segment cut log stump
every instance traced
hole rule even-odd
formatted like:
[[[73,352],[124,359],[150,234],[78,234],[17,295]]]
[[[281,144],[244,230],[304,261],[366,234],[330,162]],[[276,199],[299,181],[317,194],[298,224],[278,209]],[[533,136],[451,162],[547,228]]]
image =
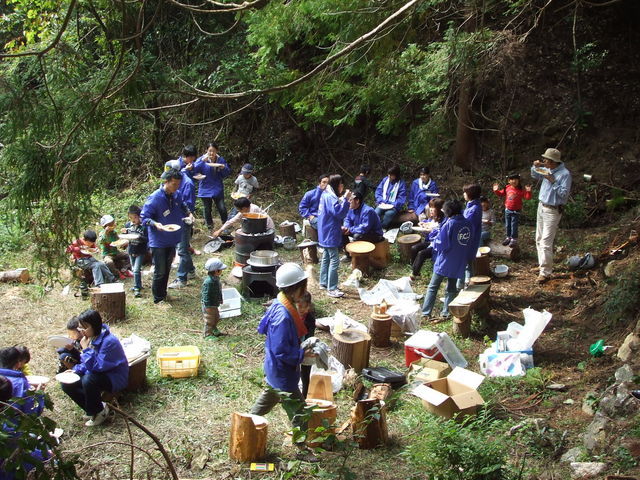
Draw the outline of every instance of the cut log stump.
[[[514,261],[519,261],[521,255],[521,251],[518,245],[512,248],[508,246],[504,246],[499,243],[491,242],[490,241],[491,255],[496,257],[505,258]]]
[[[91,294],[91,304],[93,309],[99,312],[104,322],[113,322],[125,320],[126,316],[126,295],[124,291],[120,292],[103,293],[98,289],[94,289]]]
[[[386,444],[388,438],[388,434],[385,411],[380,400],[376,398],[358,401],[352,412],[352,422],[351,422],[354,439],[358,444],[361,449],[371,449]]]
[[[21,268],[16,270],[4,271],[0,272],[0,282],[13,282],[28,283],[30,278],[30,274],[27,268]]]
[[[369,334],[355,329],[346,329],[341,334],[333,332],[333,355],[347,368],[353,368],[356,373],[360,373],[362,369],[368,366],[370,349],[371,338]]]
[[[256,415],[235,412],[231,414],[231,424],[229,454],[231,459],[241,462],[249,462],[262,460],[266,455],[266,450],[268,426],[268,422],[264,417]]]
[[[377,347],[389,347],[391,344],[390,338],[393,321],[391,316],[385,313],[381,314],[374,313],[370,315],[369,328],[369,332],[371,336],[373,345]]]
[[[485,315],[489,310],[489,302],[490,298],[489,293],[491,284],[485,284],[483,285],[472,285],[461,291],[458,295],[449,305],[449,309],[453,316],[453,332],[463,337],[467,337],[470,335],[471,319],[471,314],[473,310],[481,311]]]

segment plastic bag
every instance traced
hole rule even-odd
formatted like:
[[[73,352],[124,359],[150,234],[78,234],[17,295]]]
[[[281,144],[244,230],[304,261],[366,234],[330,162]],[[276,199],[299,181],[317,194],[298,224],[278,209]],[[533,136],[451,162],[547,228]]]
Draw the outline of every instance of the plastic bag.
[[[347,287],[353,287],[357,289],[361,286],[360,285],[359,282],[362,277],[362,271],[356,268],[352,272],[347,279],[342,284],[342,286]]]
[[[330,355],[328,360],[329,368],[328,370],[321,369],[314,365],[311,369],[311,375],[316,374],[325,374],[331,376],[332,389],[334,394],[338,392],[342,388],[342,384],[345,371],[345,369],[341,362],[335,357]]]
[[[410,300],[398,300],[395,304],[388,308],[387,313],[392,316],[393,321],[401,327],[403,333],[408,333],[412,334],[419,330],[420,326],[420,322],[422,317],[421,312],[421,308],[419,304]]]
[[[493,351],[493,349],[487,349],[485,352],[479,355],[479,359],[480,369],[482,373],[490,377],[500,377],[523,376],[525,373],[520,357],[520,353],[516,352],[512,353],[501,353]]]

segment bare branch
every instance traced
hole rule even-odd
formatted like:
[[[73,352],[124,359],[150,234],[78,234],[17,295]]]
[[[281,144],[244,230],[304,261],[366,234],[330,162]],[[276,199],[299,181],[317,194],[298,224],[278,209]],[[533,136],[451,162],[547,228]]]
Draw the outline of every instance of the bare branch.
[[[127,108],[119,109],[108,112],[108,114],[118,113],[125,112],[148,112],[166,110],[180,107],[189,105],[197,102],[201,100],[201,98],[194,98],[190,100],[176,104],[159,106],[160,107],[138,108]]]
[[[204,122],[194,123],[190,123],[176,122],[176,125],[189,126],[200,126],[212,124],[224,120],[224,119],[233,115],[249,107],[258,100],[262,96],[256,96],[252,101],[245,105],[216,119]]]
[[[234,24],[226,30],[218,33],[205,31],[200,25],[196,19],[193,11],[190,11],[191,16],[194,23],[200,32],[204,33],[205,35],[212,36],[220,36],[228,34],[231,31],[238,25],[242,17],[239,14],[238,18]]]
[[[223,7],[225,8],[211,9],[207,9],[196,7],[181,3],[176,0],[169,0],[169,3],[173,4],[179,7],[193,12],[204,13],[214,13],[212,14],[235,12],[246,10],[256,7],[260,4],[266,2],[266,0],[256,0],[252,2],[245,2],[241,4],[225,4],[211,1],[207,2],[219,7]],[[231,6],[227,9],[226,5]]]
[[[76,5],[77,0],[71,0],[71,2],[68,9],[62,25],[56,36],[50,44],[44,50],[38,51],[23,52],[12,54],[0,54],[0,59],[5,58],[12,58],[30,56],[40,56],[44,55],[55,47],[61,39],[62,35],[66,29],[71,18],[72,13]]]

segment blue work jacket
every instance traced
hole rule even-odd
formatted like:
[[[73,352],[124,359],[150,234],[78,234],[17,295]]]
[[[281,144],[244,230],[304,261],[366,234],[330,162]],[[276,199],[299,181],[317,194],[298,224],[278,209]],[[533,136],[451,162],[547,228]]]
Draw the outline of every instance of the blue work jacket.
[[[179,192],[169,195],[161,187],[148,197],[142,209],[141,216],[143,225],[148,227],[148,236],[149,240],[148,244],[150,248],[163,248],[174,247],[180,242],[182,233],[181,230],[170,232],[161,231],[155,228],[154,224],[158,222],[164,225],[171,224],[177,224],[184,228],[184,223],[183,218],[189,215],[190,211]]]
[[[375,192],[375,196],[376,204],[384,203],[389,204],[393,204],[396,211],[401,211],[405,204],[407,199],[406,186],[405,182],[401,179],[394,182],[390,182],[385,196],[384,193],[384,186],[388,177],[384,177],[380,182]],[[393,187],[399,182],[398,191],[394,202],[389,201]]]
[[[345,227],[349,228],[351,234],[358,234],[363,235],[369,233],[376,234],[381,236],[383,235],[383,231],[379,216],[378,216],[373,208],[363,203],[358,209],[350,209],[348,212],[343,224]]]
[[[44,407],[44,396],[39,393],[32,395],[28,395],[30,384],[23,372],[10,369],[4,369],[0,368],[0,375],[4,376],[12,383],[12,392],[11,396],[15,398],[22,399],[22,401],[18,403],[11,403],[11,405],[26,414],[34,414],[39,415],[42,411]]]
[[[469,260],[469,250],[473,248],[471,244],[472,240],[472,231],[471,222],[462,215],[456,215],[445,220],[438,231],[437,235],[433,241],[433,248],[436,253],[433,271],[439,275],[451,278],[464,278],[466,266]]]
[[[334,248],[342,246],[342,231],[341,227],[346,216],[349,210],[349,203],[343,198],[338,198],[336,194],[328,186],[324,191],[321,197],[318,213],[318,239],[320,247],[329,248]]]
[[[468,202],[464,211],[463,214],[466,219],[470,221],[472,232],[472,240],[470,243],[471,248],[469,252],[468,262],[472,261],[476,256],[477,252],[481,242],[482,220],[482,208],[479,199],[475,199]]]
[[[218,156],[213,163],[219,163],[225,166],[219,169],[207,165],[203,155],[194,162],[193,174],[201,174],[206,176],[199,183],[197,197],[202,198],[220,198],[224,197],[224,191],[223,180],[231,174],[231,170],[223,157]]]
[[[299,204],[299,212],[302,217],[303,218],[307,219],[311,216],[318,217],[318,212],[320,199],[324,190],[319,187],[315,187],[317,188],[310,190],[305,193],[302,199]]]
[[[81,356],[81,363],[74,366],[73,371],[82,376],[87,373],[105,373],[111,381],[113,393],[124,389],[128,385],[129,365],[124,350],[119,340],[110,331],[108,325],[103,325],[101,332],[96,338],[92,340],[90,346],[82,351]]]
[[[418,178],[413,181],[411,185],[409,196],[408,208],[414,211],[417,216],[424,212],[428,215],[428,211],[425,212],[432,197],[428,195],[428,193],[437,194],[439,191],[437,183],[431,178],[426,188],[420,188],[420,179]]]

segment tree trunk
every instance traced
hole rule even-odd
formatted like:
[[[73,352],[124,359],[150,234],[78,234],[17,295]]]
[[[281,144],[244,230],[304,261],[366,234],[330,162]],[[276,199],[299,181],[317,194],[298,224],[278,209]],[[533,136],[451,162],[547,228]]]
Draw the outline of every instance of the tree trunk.
[[[91,293],[91,304],[93,309],[99,312],[104,322],[125,320],[126,315],[125,311],[126,295],[124,291],[120,292],[102,293],[97,289]]]
[[[471,128],[471,105],[473,81],[467,77],[461,83],[458,102],[457,117],[456,140],[454,155],[454,164],[466,171],[471,170],[475,160],[476,148],[474,132]]]
[[[347,368],[353,368],[356,373],[360,373],[362,369],[368,366],[369,360],[370,344],[371,338],[368,333],[353,329],[346,329],[341,334],[333,333],[333,355]]]
[[[266,449],[268,426],[267,420],[263,417],[255,415],[234,412],[231,416],[231,423],[229,452],[230,458],[240,462],[247,462],[260,460],[264,458],[266,454]]]
[[[352,428],[355,440],[361,449],[370,449],[375,448],[386,443],[388,439],[388,434],[386,420],[386,416],[379,399],[375,398],[358,401],[352,412]]]
[[[30,278],[29,270],[25,268],[20,269],[0,272],[0,282],[13,282],[28,283]]]

